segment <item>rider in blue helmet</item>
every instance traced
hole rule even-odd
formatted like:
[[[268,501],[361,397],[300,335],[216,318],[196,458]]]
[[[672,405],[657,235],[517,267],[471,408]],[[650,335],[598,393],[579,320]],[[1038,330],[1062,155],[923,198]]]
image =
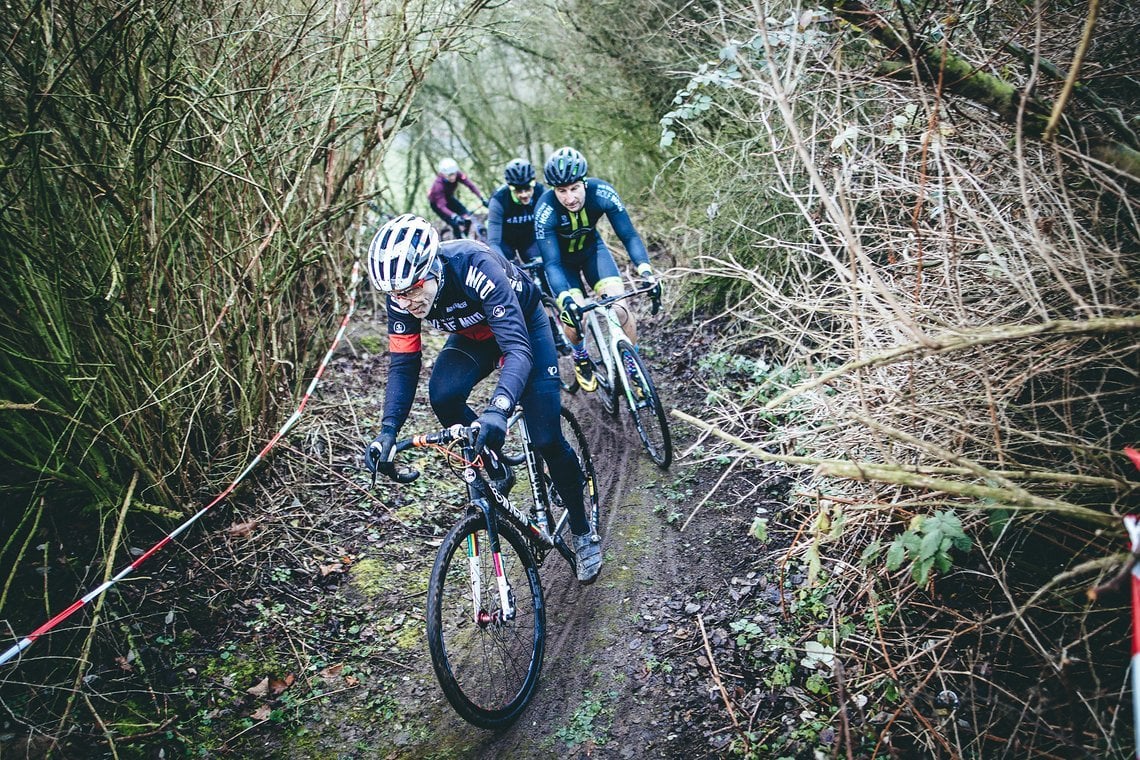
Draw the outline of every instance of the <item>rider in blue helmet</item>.
[[[586,159],[578,150],[567,146],[552,152],[544,167],[544,177],[551,187],[540,197],[535,210],[535,234],[550,289],[563,311],[564,332],[574,348],[575,374],[582,390],[591,391],[598,387],[594,369],[579,335],[577,305],[584,301],[587,286],[597,295],[616,295],[624,291],[624,284],[612,254],[599,234],[597,223],[605,215],[627,251],[643,285],[659,288],[644,243],[636,230],[620,197],[610,184],[600,179],[587,176],[588,166]],[[613,307],[633,345],[637,344],[636,324],[632,312],[619,302]]]
[[[490,197],[487,220],[488,244],[509,259],[528,263],[538,257],[538,249],[535,241],[534,212],[538,197],[546,190],[545,186],[536,182],[536,173],[532,163],[517,157],[507,164],[504,171],[505,184],[496,190]]]

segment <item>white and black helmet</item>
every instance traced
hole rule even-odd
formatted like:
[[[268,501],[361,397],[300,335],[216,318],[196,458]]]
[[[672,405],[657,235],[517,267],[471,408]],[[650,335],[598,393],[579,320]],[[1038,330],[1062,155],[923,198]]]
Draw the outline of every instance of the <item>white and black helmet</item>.
[[[438,234],[433,226],[424,218],[411,214],[404,214],[389,221],[376,233],[369,246],[367,262],[369,277],[373,287],[382,292],[389,292],[406,290],[428,275],[436,258],[439,242]]]

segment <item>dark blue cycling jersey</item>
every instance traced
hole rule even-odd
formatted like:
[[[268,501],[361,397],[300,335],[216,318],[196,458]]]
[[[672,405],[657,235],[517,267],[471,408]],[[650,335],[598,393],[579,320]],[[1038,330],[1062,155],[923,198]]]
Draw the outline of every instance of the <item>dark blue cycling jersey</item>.
[[[545,187],[540,183],[535,185],[533,194],[529,203],[523,204],[518,201],[509,185],[503,185],[492,194],[488,205],[487,228],[488,244],[509,259],[517,258],[525,263],[538,256],[535,243],[534,213],[538,200],[545,191]]]
[[[533,356],[526,318],[538,307],[540,296],[539,288],[514,265],[481,243],[469,240],[441,242],[437,257],[442,266],[438,293],[424,321],[442,332],[458,334],[476,341],[495,340],[504,358],[498,384],[491,398],[505,396],[508,410],[518,402],[531,373]],[[389,344],[391,359],[382,424],[398,430],[407,419],[414,397],[422,362],[422,322],[389,297],[387,301]]]
[[[582,209],[574,213],[568,212],[558,199],[553,188],[547,190],[538,201],[535,211],[535,236],[552,293],[557,296],[573,287],[570,275],[581,270],[617,274],[610,254],[597,230],[597,222],[603,215],[608,217],[611,225],[625,247],[635,265],[647,264],[649,260],[645,245],[634,227],[618,194],[610,184],[597,178],[585,178],[585,202]],[[608,262],[594,261],[601,256],[608,257]]]

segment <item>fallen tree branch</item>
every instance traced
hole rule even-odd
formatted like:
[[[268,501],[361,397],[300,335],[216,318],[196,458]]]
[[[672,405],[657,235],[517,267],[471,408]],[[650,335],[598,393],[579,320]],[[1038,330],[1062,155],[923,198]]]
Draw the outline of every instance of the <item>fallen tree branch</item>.
[[[975,509],[1057,513],[1092,525],[1107,526],[1115,524],[1117,517],[1064,501],[1026,494],[1021,495],[1006,489],[936,478],[898,466],[860,461],[829,460],[778,455],[763,450],[708,423],[673,408],[674,415],[750,453],[763,461],[782,462],[815,466],[817,474],[824,477],[834,477],[866,482],[877,482],[949,494],[971,499]]]
[[[904,39],[881,14],[858,0],[832,0],[829,5],[836,15],[857,27],[887,49],[889,55],[914,63],[916,73],[925,83],[937,85],[940,80],[947,91],[973,101],[993,110],[1008,123],[1016,125],[1020,121],[1022,133],[1029,138],[1044,138],[1052,109],[1044,101],[1026,94],[1013,85],[980,69],[972,63],[949,52],[912,38]],[[1134,179],[1140,180],[1140,152],[1123,143],[1094,134],[1079,121],[1073,118],[1070,122],[1079,141],[1083,141],[1090,156]]]
[[[698,613],[696,617],[706,653],[710,664],[710,671],[734,726],[737,730],[744,743],[745,754],[748,754],[750,750],[748,737],[746,733],[740,731],[740,726],[730,699],[721,679],[719,672],[703,622],[702,616]]]
[[[907,359],[954,352],[996,343],[1046,335],[1053,336],[1094,335],[1140,331],[1140,316],[1120,318],[1103,318],[1079,321],[1055,320],[1037,324],[1006,326],[982,330],[964,335],[958,334],[931,338],[931,343],[914,343],[896,347],[878,354],[851,362],[791,388],[767,402],[763,408],[768,411],[807,391],[860,369],[889,365]]]

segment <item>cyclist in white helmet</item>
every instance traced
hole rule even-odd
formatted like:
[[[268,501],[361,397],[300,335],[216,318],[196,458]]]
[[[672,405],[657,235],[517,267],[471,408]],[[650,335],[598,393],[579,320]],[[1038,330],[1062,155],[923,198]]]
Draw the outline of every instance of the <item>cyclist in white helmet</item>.
[[[509,413],[520,403],[530,432],[569,514],[579,582],[590,583],[597,579],[602,563],[601,546],[593,541],[585,512],[583,494],[585,479],[575,453],[562,435],[559,419],[561,410],[557,354],[538,286],[500,254],[474,240],[439,241],[435,228],[422,217],[406,214],[389,221],[375,234],[368,251],[369,279],[377,290],[386,293],[390,360],[381,431],[365,450],[365,462],[371,471],[391,476],[396,438],[412,407],[422,363],[422,323],[451,334],[433,366],[429,384],[429,402],[442,425],[480,423],[476,449],[495,452],[503,445]],[[489,405],[478,415],[467,404],[472,387],[501,366]],[[514,480],[509,468],[493,456],[487,472],[502,493],[509,489]]]
[[[428,197],[431,207],[450,227],[455,239],[463,238],[471,225],[470,210],[455,196],[460,183],[464,184],[477,198],[485,208],[488,204],[483,193],[460,169],[457,162],[452,158],[444,158],[438,165],[436,177],[429,190]]]

